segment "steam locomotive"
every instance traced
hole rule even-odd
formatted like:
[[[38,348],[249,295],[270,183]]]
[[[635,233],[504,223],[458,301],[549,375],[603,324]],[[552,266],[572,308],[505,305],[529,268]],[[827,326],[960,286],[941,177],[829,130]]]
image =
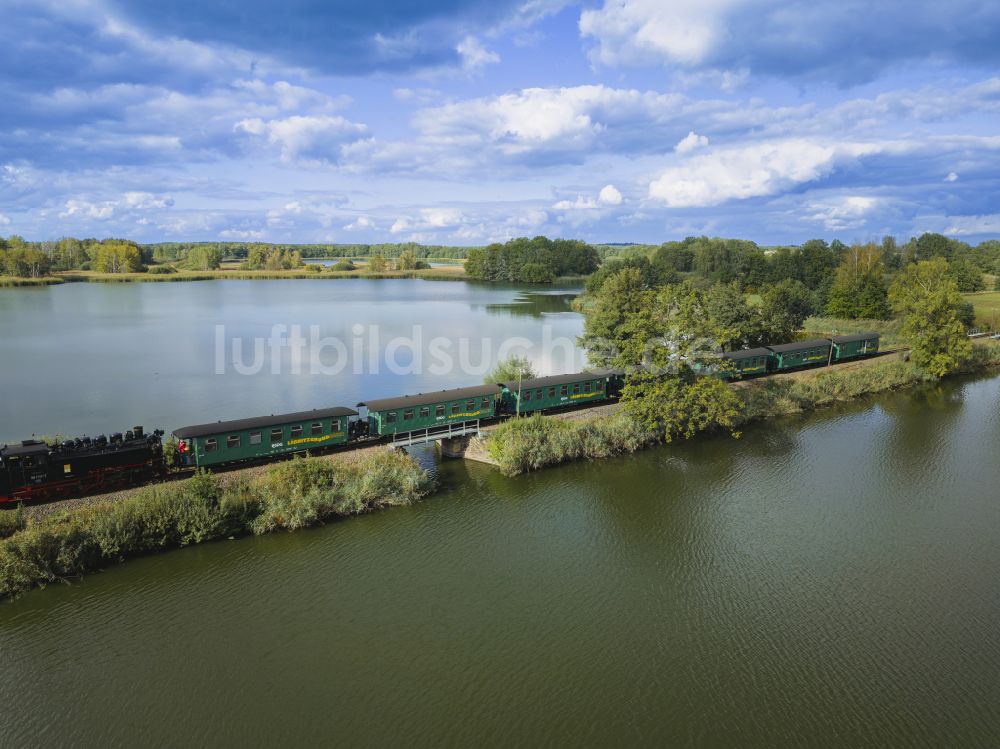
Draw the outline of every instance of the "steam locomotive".
[[[0,501],[52,500],[107,491],[147,482],[165,473],[161,429],[146,435],[142,426],[137,426],[125,433],[78,438],[53,445],[34,439],[24,440],[20,444],[0,447]]]

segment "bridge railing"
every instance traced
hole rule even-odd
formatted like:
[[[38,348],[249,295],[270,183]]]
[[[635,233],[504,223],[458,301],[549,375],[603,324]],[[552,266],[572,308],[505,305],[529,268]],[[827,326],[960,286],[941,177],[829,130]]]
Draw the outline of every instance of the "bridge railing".
[[[443,439],[481,433],[480,419],[478,420],[453,423],[402,433],[393,434],[392,447],[402,447],[420,444]]]

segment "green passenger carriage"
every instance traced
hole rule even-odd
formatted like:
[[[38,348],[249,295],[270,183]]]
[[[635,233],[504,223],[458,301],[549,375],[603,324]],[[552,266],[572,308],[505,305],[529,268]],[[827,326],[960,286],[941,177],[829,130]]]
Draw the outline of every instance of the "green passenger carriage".
[[[863,332],[857,334],[837,336],[831,338],[833,345],[833,358],[836,362],[876,354],[879,348],[880,334],[875,332]]]
[[[187,465],[202,467],[282,455],[342,445],[348,441],[350,417],[358,415],[357,411],[343,406],[302,412],[258,417],[183,427],[174,431],[173,436],[179,440],[182,462]]]
[[[429,393],[360,402],[357,407],[367,407],[369,434],[382,436],[427,429],[438,426],[491,418],[496,415],[497,401],[501,388],[497,385],[483,385]]]
[[[501,383],[502,387],[501,402],[503,412],[512,414],[523,414],[581,403],[607,400],[608,381],[615,376],[613,372],[585,372],[579,373],[541,377],[526,380]]]
[[[773,362],[772,367],[774,371],[780,371],[827,363],[831,353],[831,342],[827,339],[813,339],[766,347],[773,353]]]
[[[766,373],[774,357],[770,349],[763,347],[754,348],[722,353],[720,359],[731,367],[719,369],[717,374],[724,379],[736,379],[741,377],[762,374]]]

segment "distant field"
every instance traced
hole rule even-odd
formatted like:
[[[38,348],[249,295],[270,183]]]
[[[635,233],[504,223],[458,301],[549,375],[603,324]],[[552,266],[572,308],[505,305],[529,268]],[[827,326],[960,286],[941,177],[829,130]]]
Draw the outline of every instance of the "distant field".
[[[987,326],[996,323],[1000,323],[1000,292],[994,291],[989,292],[981,292],[963,295],[965,299],[971,302],[975,309],[977,324]]]

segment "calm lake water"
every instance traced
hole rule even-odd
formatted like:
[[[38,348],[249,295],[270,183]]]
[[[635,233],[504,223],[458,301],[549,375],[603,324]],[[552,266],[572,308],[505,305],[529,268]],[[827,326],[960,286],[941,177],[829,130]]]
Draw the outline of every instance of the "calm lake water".
[[[542,373],[578,372],[585,362],[574,341],[582,331],[582,317],[568,310],[576,289],[528,290],[524,288],[404,279],[394,280],[339,279],[115,284],[68,284],[51,287],[0,290],[0,442],[47,434],[76,435],[120,431],[136,424],[170,430],[189,424],[339,405],[353,406],[363,399],[477,384],[504,353],[526,351]],[[297,325],[304,342],[296,367],[291,347],[269,345],[275,332],[287,339]],[[254,371],[256,345],[260,367]]]
[[[819,414],[752,427],[740,440],[708,438],[600,463],[573,465],[509,480],[483,465],[447,461],[436,471],[444,491],[421,504],[307,531],[211,544],[130,562],[69,586],[57,585],[0,606],[0,701],[6,707],[0,745],[115,745],[574,746],[995,746],[1000,735],[1000,543],[999,378],[887,396]]]

